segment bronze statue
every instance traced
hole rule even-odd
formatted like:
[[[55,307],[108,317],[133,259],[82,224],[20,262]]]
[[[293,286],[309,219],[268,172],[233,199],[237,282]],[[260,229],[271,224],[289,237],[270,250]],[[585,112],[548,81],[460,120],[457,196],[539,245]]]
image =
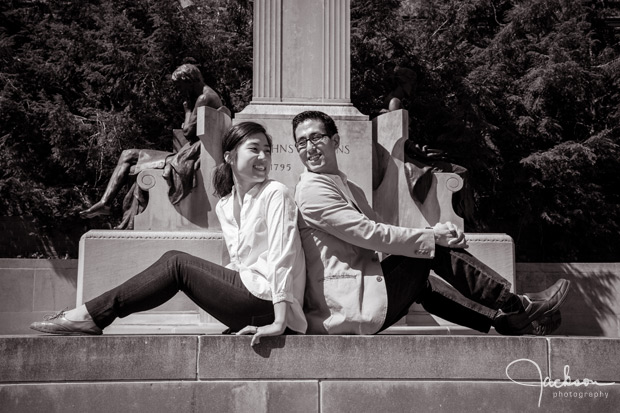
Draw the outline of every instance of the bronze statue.
[[[402,99],[411,97],[415,90],[418,77],[414,70],[406,67],[396,66],[390,79],[392,84],[392,90],[383,99],[384,104],[387,108],[387,112],[403,109]],[[381,113],[385,113],[384,109]]]
[[[405,142],[404,170],[411,197],[423,204],[432,185],[432,175],[437,172],[450,172],[455,173],[463,179],[464,185],[461,191],[454,193],[455,212],[468,221],[473,223],[473,211],[474,207],[473,194],[469,181],[467,169],[450,161],[447,153],[442,150],[429,148],[425,145],[421,146],[410,139]],[[417,88],[418,76],[415,70],[407,67],[395,66],[389,80],[393,89],[383,97],[384,108],[380,112],[381,114],[404,109],[402,100],[412,98]],[[378,170],[379,175],[383,172]]]
[[[112,202],[117,195],[120,189],[126,182],[129,176],[135,176],[144,169],[163,169],[163,175],[170,187],[168,195],[171,203],[176,205],[190,192],[194,185],[194,171],[199,168],[200,142],[196,134],[197,114],[197,108],[201,106],[207,106],[224,112],[230,116],[230,111],[224,106],[218,94],[211,88],[205,84],[200,70],[194,64],[183,64],[173,72],[172,79],[176,87],[187,98],[183,103],[185,117],[178,152],[174,153],[163,151],[143,149],[129,149],[122,152],[115,169],[103,195],[99,201],[89,208],[79,213],[82,218],[90,218],[100,215],[109,215]],[[133,217],[143,211],[147,202],[147,197],[134,182],[123,202],[123,219],[117,229],[133,229]]]

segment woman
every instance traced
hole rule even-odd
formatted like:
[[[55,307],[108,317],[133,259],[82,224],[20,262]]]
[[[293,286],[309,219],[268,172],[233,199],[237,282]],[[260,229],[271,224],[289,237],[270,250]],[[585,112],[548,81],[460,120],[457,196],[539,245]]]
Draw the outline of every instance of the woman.
[[[70,311],[63,311],[31,326],[34,330],[56,334],[86,334],[97,335],[116,318],[157,307],[182,291],[199,306],[238,334],[253,334],[251,345],[259,343],[261,337],[283,334],[287,328],[298,333],[305,333],[307,325],[302,309],[305,280],[305,261],[297,227],[297,209],[287,188],[279,182],[268,179],[271,162],[272,141],[262,126],[251,121],[234,125],[224,136],[222,144],[224,163],[218,166],[213,177],[214,190],[221,198],[216,208],[231,261],[226,267],[177,251],[169,251],[148,268],[119,286]]]

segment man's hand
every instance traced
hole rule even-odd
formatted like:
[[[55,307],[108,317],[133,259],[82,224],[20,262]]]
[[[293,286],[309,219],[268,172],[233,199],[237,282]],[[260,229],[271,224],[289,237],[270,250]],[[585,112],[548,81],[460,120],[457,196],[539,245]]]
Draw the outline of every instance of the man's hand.
[[[468,248],[464,233],[455,226],[455,225],[448,221],[449,222],[443,223],[438,223],[433,227],[433,231],[435,236],[435,240],[436,244],[444,247],[451,248]]]
[[[236,335],[244,335],[253,334],[253,336],[250,344],[253,346],[260,343],[260,338],[266,336],[277,336],[283,334],[285,330],[285,327],[283,323],[278,323],[274,322],[274,323],[264,326],[260,327],[252,326],[247,326],[243,328],[243,329],[236,333]]]

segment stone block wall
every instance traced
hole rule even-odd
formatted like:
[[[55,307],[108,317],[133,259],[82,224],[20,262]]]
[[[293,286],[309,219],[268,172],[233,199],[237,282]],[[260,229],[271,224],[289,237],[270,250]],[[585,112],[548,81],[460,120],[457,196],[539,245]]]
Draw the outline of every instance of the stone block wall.
[[[75,307],[77,279],[78,260],[9,259],[0,259],[0,334],[28,334],[32,333],[28,326],[34,321],[41,320],[45,314],[52,313],[62,309]]]
[[[566,301],[561,310],[563,322],[556,334],[565,335],[578,335],[616,337],[620,337],[620,263],[517,263],[518,292],[538,290],[553,283],[560,278],[565,278],[571,281],[571,289]]]
[[[0,404],[2,412],[111,412],[339,412],[480,412],[542,411],[559,412],[607,412],[616,410],[620,396],[620,357],[620,340],[596,338],[550,338],[479,336],[285,336],[263,339],[259,345],[250,347],[250,337],[175,335],[105,336],[98,337],[56,337],[44,336],[0,337]],[[546,377],[558,381],[555,388],[540,386]],[[574,381],[587,379],[599,382],[575,387]],[[572,386],[566,385],[566,365]]]

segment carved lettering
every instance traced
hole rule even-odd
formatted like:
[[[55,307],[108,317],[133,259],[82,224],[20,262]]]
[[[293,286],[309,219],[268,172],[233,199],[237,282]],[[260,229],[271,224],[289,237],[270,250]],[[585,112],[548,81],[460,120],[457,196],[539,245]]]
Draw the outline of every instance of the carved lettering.
[[[272,150],[273,154],[288,153],[295,153],[296,151],[294,145],[290,144],[286,145],[278,144],[274,144]]]
[[[283,171],[287,172],[292,170],[291,165],[290,163],[283,164],[285,163],[273,163],[272,166],[272,171]]]
[[[338,148],[337,149],[338,153],[345,154],[347,154],[347,156],[350,152],[349,146],[348,145],[344,145]]]
[[[297,152],[295,146],[292,144],[274,144],[272,150],[273,154],[292,154]],[[337,153],[346,155],[350,154],[350,150],[349,145],[344,145],[337,148]]]

